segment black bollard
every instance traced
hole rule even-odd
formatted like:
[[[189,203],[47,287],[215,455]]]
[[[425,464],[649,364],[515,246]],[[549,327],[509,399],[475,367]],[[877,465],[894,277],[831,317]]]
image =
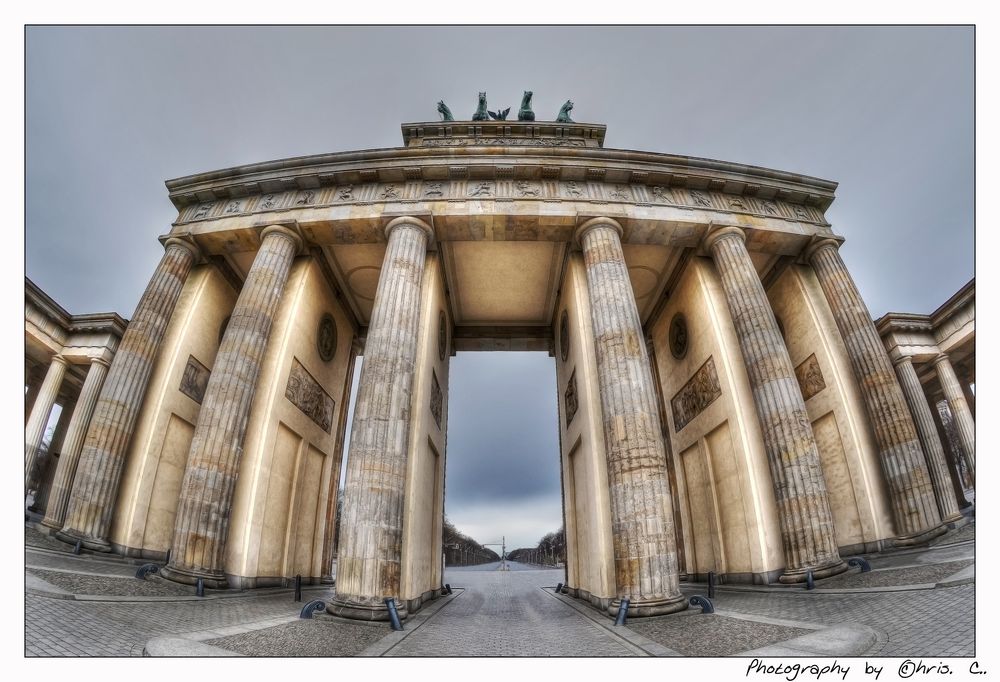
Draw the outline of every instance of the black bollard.
[[[445,593],[450,595],[451,593],[452,595],[452,589],[450,585],[451,584],[445,584],[444,587]]]
[[[854,557],[847,560],[848,566],[856,566],[861,568],[861,572],[867,572],[871,571],[871,567],[868,561],[861,557]]]
[[[708,574],[708,598],[712,599],[715,598],[715,588],[716,576],[715,572],[710,571]]]
[[[325,603],[321,600],[313,600],[308,603],[301,609],[299,618],[304,619],[312,619],[314,613],[324,611],[326,607]]]
[[[561,582],[557,584],[556,589],[556,593],[558,594],[562,592],[563,584]]]
[[[626,624],[627,614],[630,601],[628,598],[623,598],[620,603],[614,626],[622,626]]]
[[[298,602],[302,601],[301,593],[302,587],[302,578],[301,574],[297,574],[295,578],[295,594],[294,601]]]
[[[167,550],[166,556],[164,562],[165,565],[168,565],[170,562],[170,560],[172,548]]]
[[[696,594],[689,599],[689,604],[693,606],[700,606],[702,609],[702,614],[709,613],[714,613],[714,607],[712,601],[709,599]]]
[[[78,555],[81,553],[82,544],[82,540],[78,540],[75,545],[73,550],[73,554]]]
[[[811,569],[808,569],[806,575],[806,589],[811,590],[815,588],[814,578],[813,577],[813,573]]]
[[[388,610],[391,626],[393,631],[401,631],[404,629],[400,621],[396,607],[394,598],[384,598],[384,602],[386,605]]]
[[[199,577],[196,583],[196,597],[204,597],[204,583],[203,578]]]
[[[146,563],[141,566],[136,572],[135,577],[138,579],[145,580],[149,573],[157,573],[159,570],[159,566],[154,563]]]

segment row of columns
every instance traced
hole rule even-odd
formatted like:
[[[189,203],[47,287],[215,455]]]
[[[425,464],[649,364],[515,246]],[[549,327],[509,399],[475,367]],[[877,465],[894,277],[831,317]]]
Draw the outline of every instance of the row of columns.
[[[686,608],[678,583],[677,552],[663,442],[659,432],[656,390],[621,244],[622,226],[607,217],[587,221],[576,233],[584,256],[592,316],[607,457],[618,599],[629,597],[633,615],[665,613]],[[384,617],[384,597],[398,596],[406,451],[424,265],[432,230],[417,218],[395,218],[386,228],[388,243],[374,303],[352,433],[343,509],[344,535],[340,545],[335,613],[368,619]],[[181,488],[170,563],[162,574],[177,581],[224,587],[223,557],[231,504],[252,398],[275,312],[301,239],[290,229],[273,225],[262,232],[262,241],[225,332],[204,397]],[[704,243],[717,265],[751,384],[777,500],[786,565],[781,581],[794,582],[846,570],[837,552],[831,511],[814,436],[788,353],[739,228],[724,228],[710,233]],[[46,519],[62,539],[100,550],[111,549],[107,539],[125,453],[159,345],[186,278],[197,256],[196,247],[185,241],[171,238],[101,387],[102,372],[86,384],[97,397],[74,478],[75,458],[60,462],[60,489],[73,489]],[[840,257],[836,240],[821,240],[807,252],[841,332],[874,429],[901,543],[920,542],[936,534],[954,509],[934,499],[943,478],[940,458],[930,451],[927,461],[903,394],[867,310]],[[71,434],[71,441],[82,439],[82,427]]]

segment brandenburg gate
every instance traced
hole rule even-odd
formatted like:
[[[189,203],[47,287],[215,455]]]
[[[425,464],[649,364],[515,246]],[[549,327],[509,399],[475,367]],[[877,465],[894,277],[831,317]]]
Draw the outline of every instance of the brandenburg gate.
[[[793,583],[843,572],[845,554],[926,542],[962,519],[940,447],[926,448],[896,372],[838,249],[842,241],[825,218],[837,183],[786,172],[708,159],[604,148],[606,126],[572,122],[566,106],[557,121],[486,119],[403,124],[401,147],[285,159],[202,173],[166,182],[178,216],[163,241],[163,255],[114,354],[77,453],[65,461],[66,500],[43,521],[58,538],[87,548],[166,562],[162,575],[182,583],[241,589],[282,584],[298,573],[314,583],[329,581],[336,551],[336,597],[327,610],[350,618],[385,619],[389,597],[404,617],[440,593],[450,358],[458,351],[539,350],[555,356],[558,390],[560,451],[570,593],[608,612],[628,597],[630,617],[670,613],[687,607],[678,582],[716,572],[730,582]],[[333,542],[344,438],[349,442],[339,548]],[[364,355],[352,431],[345,434],[354,363]]]

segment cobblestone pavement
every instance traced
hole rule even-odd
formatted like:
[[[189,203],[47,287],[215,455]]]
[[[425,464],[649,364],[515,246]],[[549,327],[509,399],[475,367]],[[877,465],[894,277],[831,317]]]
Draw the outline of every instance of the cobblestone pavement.
[[[513,565],[511,571],[497,571],[495,564],[458,570],[446,569],[445,578],[452,586],[465,588],[464,592],[385,655],[392,656],[631,656],[635,653],[615,636],[540,589],[544,586],[553,586],[564,578],[562,570],[532,570]]]
[[[295,656],[354,656],[391,632],[387,624],[311,619],[295,621],[278,626],[211,640],[205,640],[206,644],[223,648],[248,656],[276,656],[280,657]]]
[[[917,656],[971,656],[975,654],[974,584],[954,587],[894,592],[869,592],[854,594],[828,594],[797,592],[743,592],[721,589],[716,593],[715,606],[717,610],[816,624],[863,623],[887,634],[887,639],[867,654],[888,657]]]
[[[729,656],[781,642],[813,632],[813,630],[737,619],[717,614],[701,615],[696,609],[682,614],[629,620],[627,628],[685,656]]]

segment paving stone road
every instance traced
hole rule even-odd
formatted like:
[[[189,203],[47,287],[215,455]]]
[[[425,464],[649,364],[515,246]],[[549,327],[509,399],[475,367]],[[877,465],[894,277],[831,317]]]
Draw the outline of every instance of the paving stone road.
[[[453,587],[463,587],[465,591],[389,652],[387,656],[631,656],[636,654],[628,645],[540,588],[554,585],[563,579],[563,570],[538,570],[512,563],[512,571],[497,571],[497,563],[463,569],[446,569],[445,578]]]

